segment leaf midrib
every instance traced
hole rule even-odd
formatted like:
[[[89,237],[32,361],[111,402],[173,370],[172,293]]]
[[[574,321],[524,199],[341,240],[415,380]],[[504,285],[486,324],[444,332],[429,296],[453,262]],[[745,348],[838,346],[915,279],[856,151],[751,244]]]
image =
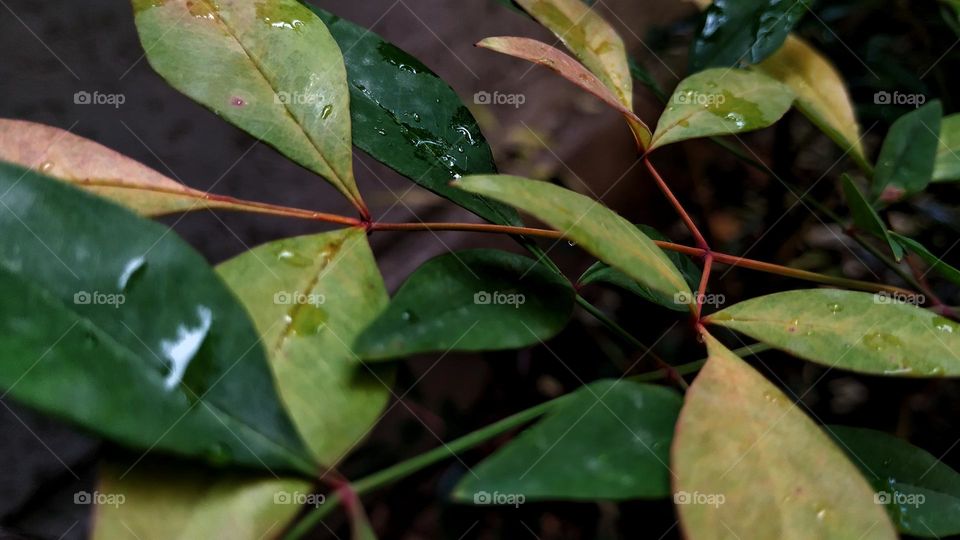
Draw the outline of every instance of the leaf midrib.
[[[275,98],[278,94],[272,80],[268,77],[262,65],[255,56],[251,53],[237,36],[234,30],[222,17],[215,4],[210,0],[201,0],[210,10],[215,18],[237,44],[247,57],[250,62],[274,93]],[[341,189],[349,193],[352,200],[356,197],[350,188],[340,176],[336,169],[332,166],[312,136],[296,118],[290,108],[290,104],[283,100],[279,100],[287,115],[300,130],[320,159],[329,170]],[[311,12],[315,18],[317,16]],[[319,24],[324,24],[321,20]]]

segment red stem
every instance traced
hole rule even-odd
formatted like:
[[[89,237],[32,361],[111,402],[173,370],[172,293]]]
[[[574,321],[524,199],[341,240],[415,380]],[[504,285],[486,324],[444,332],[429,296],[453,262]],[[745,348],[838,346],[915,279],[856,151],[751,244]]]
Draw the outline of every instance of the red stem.
[[[709,245],[690,216],[686,211],[649,160],[648,156],[644,155],[642,158],[646,167],[653,177],[660,189],[670,202],[685,223],[688,229],[693,236],[698,247],[704,250],[710,250]]]
[[[710,277],[714,256],[712,252],[707,252],[704,258],[704,267],[697,293],[695,317],[696,321],[699,322],[701,318],[703,301],[705,297],[705,293]]]

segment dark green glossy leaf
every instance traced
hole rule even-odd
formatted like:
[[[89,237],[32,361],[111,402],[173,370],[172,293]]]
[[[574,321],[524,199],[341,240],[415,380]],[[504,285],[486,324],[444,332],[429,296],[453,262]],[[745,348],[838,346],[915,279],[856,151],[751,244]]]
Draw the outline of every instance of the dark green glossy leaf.
[[[874,235],[886,241],[889,245],[897,261],[903,257],[903,249],[900,244],[892,239],[884,222],[878,213],[862,194],[848,174],[842,174],[842,181],[843,190],[855,225],[861,229]]]
[[[463,175],[496,172],[491,150],[472,115],[452,88],[418,60],[369,30],[314,6],[308,6],[324,21],[343,52],[350,93],[350,106],[354,144],[378,160],[422,186],[494,223],[512,225],[520,224],[516,211],[506,205],[450,187],[448,182]]]
[[[266,349],[279,392],[293,422],[318,463],[333,468],[369,433],[391,395],[393,369],[381,369],[375,373],[362,366],[349,344],[387,305],[388,295],[363,229],[349,228],[326,233],[285,239],[259,246],[219,265],[218,272],[249,311]]]
[[[901,532],[914,536],[939,538],[960,533],[960,474],[926,451],[890,434],[868,429],[836,426],[828,426],[827,431],[850,456],[851,461],[859,467],[864,476],[876,491],[876,502],[885,505],[889,515]]]
[[[906,303],[909,299],[881,293],[876,294],[828,289],[813,289],[782,292],[751,299],[734,305],[705,318],[705,322],[732,329],[805,359],[831,367],[866,373],[905,377],[960,376],[960,325],[930,311]]]
[[[790,108],[796,96],[791,88],[775,79],[757,71],[714,68],[694,74],[679,83],[658,123],[650,145],[650,149],[688,139],[742,133],[767,127],[778,121]]]
[[[135,22],[148,62],[172,86],[257,138],[273,146],[293,161],[325,178],[364,212],[365,207],[356,186],[353,171],[349,101],[345,68],[340,50],[324,24],[311,11],[294,0],[133,0]]]
[[[452,494],[455,499],[476,504],[510,504],[509,496],[522,497],[526,500],[620,500],[667,497],[670,492],[669,448],[682,400],[677,393],[667,388],[625,381],[602,380],[583,387],[567,397],[543,419],[468,472]]]
[[[677,509],[684,538],[692,540],[735,539],[831,540],[836,539],[896,539],[894,528],[880,506],[875,504],[872,489],[833,441],[787,395],[707,333],[705,337],[710,358],[689,389],[678,421],[671,453]]]
[[[891,127],[882,145],[875,171],[872,194],[876,197],[888,201],[894,201],[905,195],[910,195],[923,191],[932,179],[939,137],[942,113],[942,107],[938,99],[927,104],[898,118]]]
[[[930,266],[934,270],[956,284],[960,284],[960,270],[948,264],[920,243],[912,239],[905,237],[893,232],[889,232],[890,236],[904,248],[916,254]]]
[[[412,274],[397,292],[386,310],[357,338],[354,349],[361,358],[375,360],[403,357],[422,352],[470,351],[512,349],[536,344],[553,336],[567,324],[573,307],[574,293],[569,283],[546,266],[526,257],[501,251],[483,249],[455,252],[439,256],[425,263]]]
[[[716,0],[703,12],[702,21],[690,51],[690,71],[694,72],[713,67],[730,67],[742,64],[757,64],[780,48],[789,33],[806,11],[808,7],[804,1],[790,0]]]
[[[665,295],[640,284],[622,272],[599,260],[585,271],[578,281],[579,285],[587,285],[593,283],[605,283],[617,286],[638,296],[667,308],[678,311],[688,311],[687,302],[678,301],[675,295]],[[701,274],[700,270],[688,256],[675,252],[666,252],[667,257],[671,260],[681,273],[691,289],[696,290],[699,285]],[[668,238],[655,229],[647,225],[637,224],[638,228],[651,239],[670,242]]]
[[[4,299],[0,313],[0,386],[12,397],[38,409],[66,419],[129,446],[203,457],[215,463],[311,471],[310,458],[281,406],[256,330],[239,303],[199,255],[164,226],[138,218],[128,211],[68,185],[10,165],[0,163],[0,295]]]

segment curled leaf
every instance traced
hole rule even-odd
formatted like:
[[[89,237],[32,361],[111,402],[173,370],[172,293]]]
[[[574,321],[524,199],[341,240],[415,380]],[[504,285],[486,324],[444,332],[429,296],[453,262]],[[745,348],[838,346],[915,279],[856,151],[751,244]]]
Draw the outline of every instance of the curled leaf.
[[[645,149],[649,146],[651,134],[648,127],[598,78],[573,58],[548,45],[533,39],[517,37],[489,37],[480,42],[476,45],[545,66],[597,97],[624,115],[640,147]]]
[[[632,81],[623,40],[606,20],[596,13],[594,6],[588,6],[580,0],[515,0],[518,4],[541,24],[553,32],[575,56],[611,90],[628,110],[632,110]]]
[[[55,127],[21,120],[0,119],[0,160],[16,164],[77,186],[100,196],[108,198],[142,215],[154,216],[205,209],[219,209],[263,213],[276,213],[281,210],[266,204],[244,201],[203,192],[184,185],[132,159],[95,142]],[[311,212],[284,208],[282,212],[308,216]]]

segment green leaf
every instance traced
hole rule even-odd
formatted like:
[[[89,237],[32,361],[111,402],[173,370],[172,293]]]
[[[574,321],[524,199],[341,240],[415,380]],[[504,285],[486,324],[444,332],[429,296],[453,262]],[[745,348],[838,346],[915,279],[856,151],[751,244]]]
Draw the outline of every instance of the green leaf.
[[[5,299],[0,306],[0,388],[20,402],[73,422],[124,445],[204,458],[215,463],[313,472],[309,457],[280,403],[256,331],[240,305],[199,254],[163,226],[137,217],[128,211],[61,182],[10,165],[0,164],[0,295]]]
[[[807,10],[806,2],[793,0],[715,0],[705,11],[690,52],[690,72],[696,72],[708,68],[719,67],[723,68],[747,64],[759,63],[779,49],[792,29]]]
[[[889,232],[891,238],[907,249],[919,256],[923,260],[933,269],[954,283],[960,284],[960,270],[948,264],[934,254],[924,246],[915,240],[905,237],[893,232]]]
[[[933,173],[933,182],[960,181],[960,114],[954,114],[942,118],[940,133]]]
[[[688,302],[679,302],[675,296],[668,296],[654,292],[648,288],[639,284],[621,271],[611,267],[602,261],[598,261],[586,270],[577,282],[582,286],[594,283],[606,283],[617,286],[642,298],[676,311],[688,311]],[[693,289],[697,288],[701,279],[701,271],[688,256],[675,252],[666,252],[667,256],[681,272],[688,285]],[[637,227],[652,240],[671,241],[655,229],[646,225],[638,224]]]
[[[770,126],[782,117],[789,109],[795,96],[790,87],[764,74],[754,71],[715,68],[697,73],[681,81],[671,97],[669,105],[660,118],[649,149],[671,143],[694,138],[741,133]]]
[[[526,60],[549,68],[576,85],[589,92],[611,107],[623,114],[640,148],[645,149],[649,146],[651,135],[648,127],[628,106],[623,104],[614,93],[595,75],[574,59],[549,45],[529,38],[502,36],[487,38],[479,42],[477,46]]]
[[[94,506],[93,540],[144,539],[188,540],[202,538],[222,538],[251,539],[275,537],[294,519],[302,508],[302,500],[320,501],[319,497],[311,494],[312,485],[305,480],[255,476],[230,472],[221,472],[151,459],[133,465],[108,462],[100,466],[96,492],[102,503]]]
[[[897,242],[893,240],[884,222],[878,213],[862,194],[848,174],[844,173],[842,177],[842,184],[845,196],[853,218],[854,224],[861,229],[874,235],[886,241],[889,245],[896,260],[900,261],[903,256],[903,247]]]
[[[831,367],[866,373],[909,377],[960,376],[960,325],[929,311],[906,303],[913,299],[880,293],[876,294],[826,289],[781,292],[748,300],[706,317],[707,322],[732,329],[811,361]]]
[[[321,234],[286,239],[262,245],[220,265],[217,270],[249,311],[265,346],[281,397],[294,423],[318,462],[332,468],[369,432],[389,398],[394,375],[391,369],[372,372],[363,367],[349,345],[387,304],[389,298],[363,229],[352,228]]]
[[[313,6],[308,6],[327,26],[343,52],[349,87],[353,143],[376,159],[425,188],[496,224],[517,225],[521,223],[516,212],[508,206],[449,187],[449,180],[468,174],[492,173],[496,171],[491,150],[473,116],[450,86],[415,58],[368,29]]]
[[[136,26],[147,58],[152,66],[169,84],[255,137],[273,146],[293,161],[324,177],[360,209],[365,208],[356,186],[353,171],[348,86],[340,49],[321,20],[306,7],[293,0],[265,0],[254,2],[243,0],[133,0]]]
[[[57,128],[27,121],[0,119],[0,160],[36,170],[44,174],[72,184],[115,202],[145,216],[154,216],[205,209],[234,210],[266,214],[268,205],[214,195],[190,188],[98,143]]]
[[[536,344],[555,335],[567,324],[573,308],[574,292],[569,283],[546,266],[530,258],[497,250],[482,249],[448,253],[432,259],[421,266],[404,282],[386,309],[356,339],[355,350],[364,360],[379,360],[403,357],[424,352],[471,351],[513,349]]]
[[[669,297],[679,294],[691,295],[690,288],[677,268],[656,244],[629,222],[597,201],[561,187],[544,182],[506,175],[466,177],[456,182],[457,186],[468,191],[485,195],[517,207],[549,225],[599,259],[622,271],[628,276],[651,290]]]
[[[868,171],[872,169],[865,156],[861,142],[860,129],[847,88],[841,75],[829,61],[808,43],[791,34],[778,51],[756,66],[758,70],[790,86],[797,96],[795,104],[798,110],[833,140],[840,148],[849,153],[862,169]]]
[[[554,33],[574,55],[612,91],[626,108],[632,110],[633,87],[625,47],[622,39],[608,22],[603,19],[595,10],[579,0],[515,0],[519,5],[541,24]]]
[[[889,434],[869,429],[837,426],[828,426],[827,431],[847,453],[876,491],[876,501],[885,505],[888,513],[901,532],[914,536],[925,537],[939,537],[960,534],[960,474],[929,453]]]
[[[897,538],[882,506],[874,504],[873,491],[854,466],[821,429],[813,422],[782,392],[711,336],[705,333],[709,354],[708,362],[688,390],[678,423],[671,453],[676,492],[674,496],[684,536],[692,540],[731,538],[826,539]]]
[[[504,504],[491,498],[491,494],[522,496],[526,501],[543,500],[620,500],[667,497],[670,492],[669,448],[682,399],[676,392],[666,388],[627,381],[602,380],[585,386],[567,396],[540,421],[486,459],[464,476],[452,495],[457,500],[482,504]]]
[[[939,100],[935,100],[898,118],[891,127],[884,141],[879,155],[874,177],[873,196],[888,201],[894,201],[905,195],[911,195],[923,191],[932,179],[934,164],[938,147],[942,109]]]

